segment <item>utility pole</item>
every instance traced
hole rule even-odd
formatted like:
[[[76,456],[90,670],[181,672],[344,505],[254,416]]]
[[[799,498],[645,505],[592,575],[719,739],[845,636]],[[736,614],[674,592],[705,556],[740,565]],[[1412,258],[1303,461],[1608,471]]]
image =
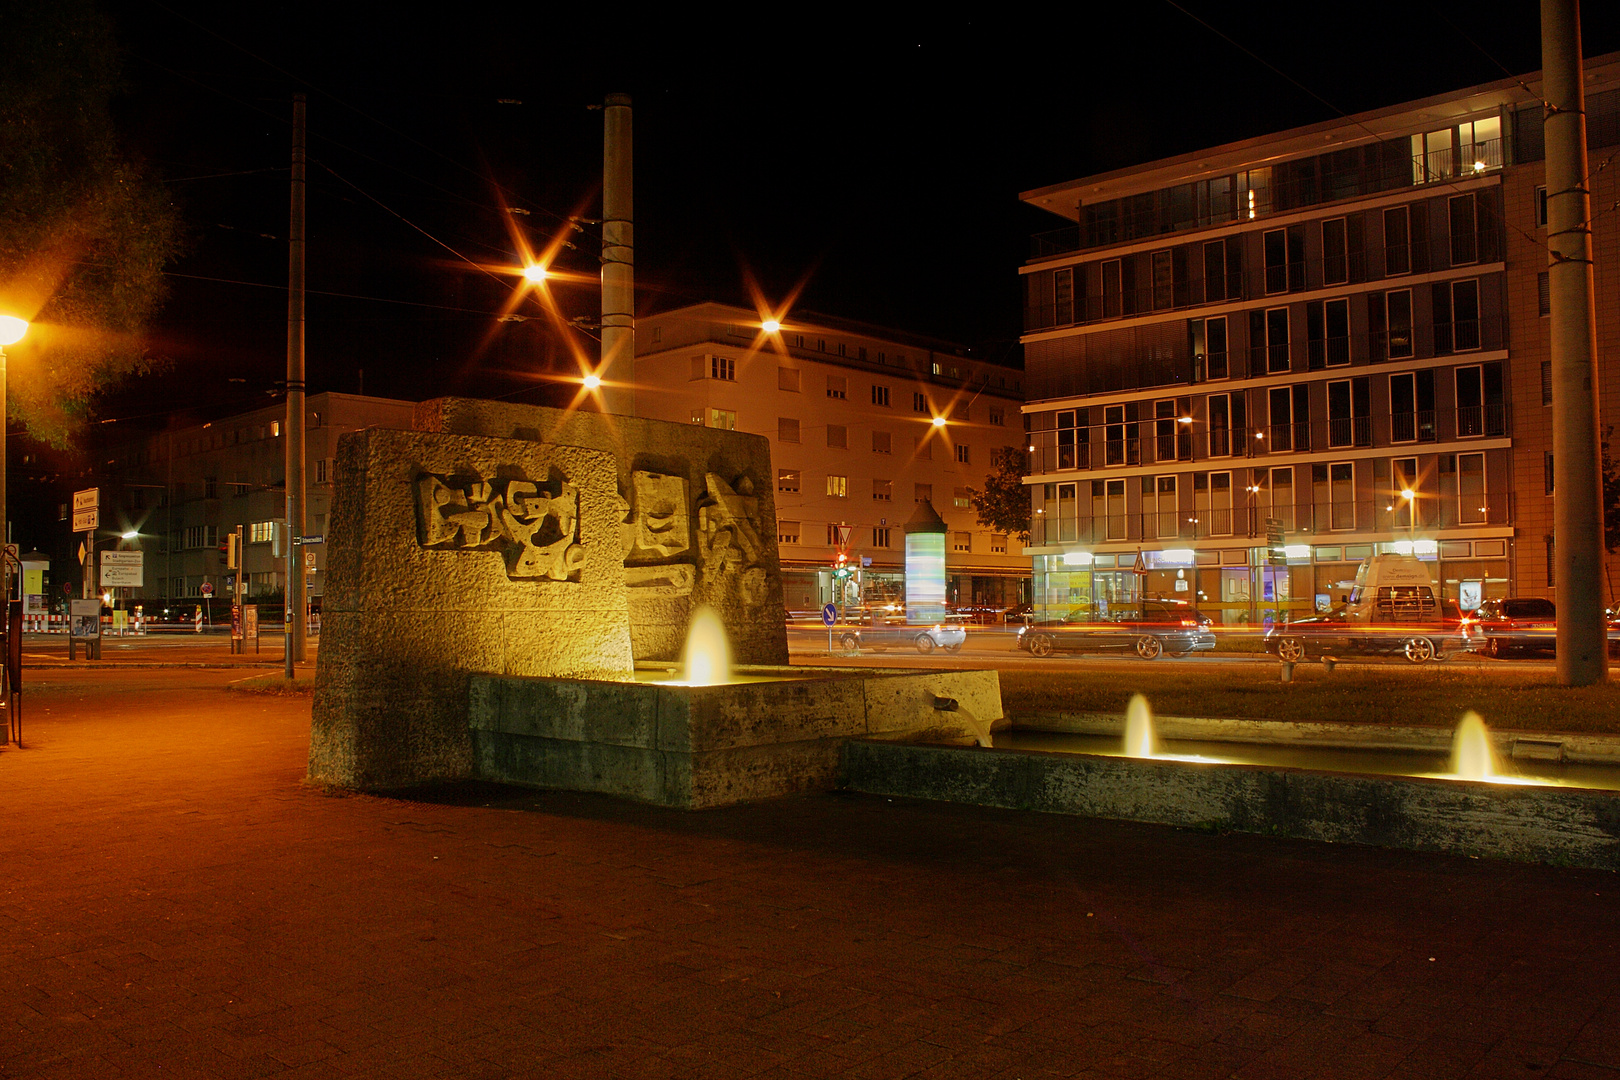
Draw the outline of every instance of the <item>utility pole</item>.
[[[1597,358],[1583,68],[1580,41],[1578,0],[1542,0],[1541,7],[1548,225],[1554,460],[1554,583],[1558,610],[1556,670],[1561,685],[1580,686],[1603,682],[1607,676],[1606,628],[1601,590],[1604,560],[1598,401],[1600,390]]]
[[[604,102],[603,239],[601,282],[601,365],[597,373],[602,379],[601,398],[603,412],[634,416],[634,382],[635,378],[633,236],[632,126],[631,97],[626,94],[608,94]]]
[[[293,123],[287,350],[287,411],[285,447],[286,525],[287,530],[284,629],[284,676],[290,680],[294,677],[294,663],[306,660],[304,625],[304,578],[299,541],[304,534],[305,447],[304,442],[305,392],[305,231],[306,157],[306,102],[304,94],[295,94]]]

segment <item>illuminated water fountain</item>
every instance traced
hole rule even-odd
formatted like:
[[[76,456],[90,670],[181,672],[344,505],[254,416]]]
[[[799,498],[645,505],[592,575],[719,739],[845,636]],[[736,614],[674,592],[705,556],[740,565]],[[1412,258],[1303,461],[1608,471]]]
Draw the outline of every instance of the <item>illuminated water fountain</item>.
[[[1153,717],[1144,696],[1134,696],[1124,718],[1082,714],[1021,718],[1017,727],[996,736],[992,751],[851,743],[846,751],[846,781],[855,790],[1193,827],[1620,869],[1620,737],[1489,731],[1476,713],[1467,713],[1454,731],[1430,727]]]
[[[726,630],[714,609],[696,607],[680,664],[638,664],[634,681],[473,676],[471,728],[480,777],[506,782],[609,793],[662,804],[696,808],[836,787],[841,745],[850,738],[911,739],[990,745],[989,727],[1003,715],[996,671],[911,670],[733,665]]]

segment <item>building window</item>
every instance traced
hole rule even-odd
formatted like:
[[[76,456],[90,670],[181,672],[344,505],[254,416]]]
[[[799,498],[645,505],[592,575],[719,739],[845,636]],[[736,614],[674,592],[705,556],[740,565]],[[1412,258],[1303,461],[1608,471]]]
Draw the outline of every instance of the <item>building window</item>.
[[[890,528],[886,527],[874,527],[872,530],[872,544],[873,548],[886,549],[890,547]]]
[[[1370,403],[1370,378],[1360,378],[1330,381],[1327,386],[1329,424],[1328,441],[1330,447],[1371,446]]]
[[[247,483],[237,482],[230,485],[232,496],[244,496],[249,493],[250,487]],[[322,459],[317,462],[318,478],[318,482],[325,481],[325,475],[324,468],[326,464],[326,460]]]
[[[1350,337],[1349,300],[1343,298],[1306,304],[1309,369],[1318,369],[1329,366],[1342,366],[1351,363]]]
[[[836,548],[842,549],[846,541],[844,533],[846,527],[840,523],[830,523],[827,527],[827,544]]]
[[[1419,486],[1417,457],[1391,459],[1391,506],[1394,512],[1394,525],[1398,528],[1411,528],[1414,523],[1414,507],[1417,501]]]
[[[799,494],[801,489],[801,471],[796,469],[778,469],[777,492],[788,494]]]
[[[1329,530],[1350,531],[1356,527],[1354,480],[1353,464],[1348,462],[1317,463],[1311,466],[1313,489],[1313,509],[1316,526],[1319,530],[1325,515]]]
[[[734,411],[711,408],[709,412],[709,427],[722,430],[736,430],[736,415]]]
[[[800,442],[800,428],[799,421],[795,418],[779,418],[778,425],[778,441],[784,443],[791,443],[796,444]]]
[[[992,554],[1007,554],[1007,536],[1004,534],[992,534],[990,540],[990,550]]]
[[[796,521],[779,521],[778,528],[778,534],[779,544],[800,544],[800,523]]]
[[[1434,373],[1432,369],[1415,372],[1406,372],[1390,376],[1391,428],[1391,442],[1434,441],[1436,437],[1434,393]]]
[[[1534,195],[1535,209],[1534,214],[1536,227],[1545,227],[1548,223],[1548,211],[1547,190],[1545,186],[1537,186]]]
[[[1194,474],[1194,506],[1195,522],[1208,536],[1229,536],[1233,533],[1231,472],[1215,472]]]
[[[324,483],[328,482],[328,459],[317,459],[315,463],[316,469],[315,483]],[[245,494],[246,485],[233,485],[233,488],[238,488],[233,494]]]
[[[710,356],[710,378],[725,381],[735,381],[735,359],[718,356]]]
[[[933,440],[930,436],[925,434],[914,438],[914,456],[919,460],[932,460]]]
[[[931,484],[919,483],[914,483],[914,502],[919,503],[927,501],[931,503],[932,495],[932,489]]]
[[[892,453],[892,444],[891,433],[884,431],[873,431],[872,436],[872,452],[887,454]]]
[[[847,448],[847,428],[843,425],[835,425],[829,424],[826,430],[827,446],[831,448]]]
[[[926,413],[929,411],[928,404],[928,399],[920,390],[915,392],[911,396],[911,412]]]
[[[837,347],[837,352],[840,357],[846,357],[847,353],[847,348],[845,343],[839,343]]]
[[[248,539],[250,543],[271,543],[274,537],[274,523],[270,521],[254,522],[249,526]]]
[[[1550,496],[1554,494],[1555,488],[1554,454],[1550,451],[1544,451],[1544,494]]]
[[[1387,208],[1383,214],[1385,265],[1385,276],[1404,275],[1412,271],[1411,255],[1410,210],[1405,206]]]
[[[1452,197],[1448,200],[1451,261],[1452,266],[1471,264],[1479,261],[1479,250],[1476,213],[1476,198],[1473,193]]]
[[[1151,292],[1152,305],[1154,310],[1168,309],[1174,306],[1173,263],[1172,251],[1167,249],[1151,253],[1150,258]]]
[[[1122,313],[1122,260],[1115,259],[1102,262],[1100,270],[1101,276],[1103,316],[1107,318],[1118,318]]]
[[[1555,538],[1551,535],[1547,535],[1544,540],[1545,546],[1546,565],[1548,588],[1554,588],[1556,584],[1556,577]]]
[[[888,407],[890,404],[890,387],[883,385],[874,384],[871,389],[871,397],[873,406]]]
[[[800,371],[794,368],[779,366],[778,371],[778,388],[782,390],[796,393],[800,391]]]
[[[1323,285],[1346,284],[1349,279],[1346,218],[1340,217],[1325,220],[1321,223],[1323,252]]]
[[[1537,286],[1538,306],[1538,315],[1542,317],[1549,317],[1551,307],[1550,298],[1550,273],[1543,271],[1538,274]]]
[[[887,502],[892,501],[892,481],[886,480],[874,480],[873,485],[873,500]]]
[[[1553,389],[1551,361],[1542,361],[1540,365],[1542,405],[1547,406],[1552,405]]]
[[[972,509],[971,491],[965,487],[956,487],[953,493],[953,504],[956,509]]]
[[[817,352],[825,352],[827,351],[825,339],[817,339]]]
[[[218,498],[216,477],[208,477],[204,479],[204,499],[213,499]]]
[[[993,425],[1000,426],[1005,426],[1005,409],[993,406],[988,409],[988,422]]]
[[[1505,433],[1505,418],[1503,404],[1503,382],[1501,363],[1494,363],[1457,368],[1455,372],[1457,413],[1457,437],[1485,436],[1499,436]]]
[[[1412,328],[1412,295],[1410,290],[1398,290],[1385,293],[1383,307],[1385,356],[1390,359],[1409,358],[1414,355]]]
[[[1459,521],[1463,524],[1485,524],[1489,517],[1489,507],[1486,486],[1485,459],[1484,453],[1457,454],[1457,481],[1459,505]]]
[[[827,376],[826,397],[843,400],[847,398],[847,378],[843,376]]]
[[[847,477],[839,475],[833,475],[829,474],[826,479],[826,494],[830,497],[842,498],[847,497]]]
[[[1432,298],[1436,328],[1435,350],[1437,354],[1455,351],[1472,351],[1481,348],[1481,326],[1479,316],[1479,288],[1476,278],[1446,283],[1436,283],[1433,288]]]
[[[1269,230],[1263,234],[1264,280],[1266,294],[1273,294],[1304,289],[1304,227],[1296,225],[1283,229]]]
[[[966,444],[960,443],[955,446],[955,457],[958,462],[964,464],[971,464],[970,457],[970,447]]]
[[[953,534],[953,550],[959,552],[971,552],[972,548],[971,540],[972,536],[972,532],[957,532]]]
[[[1074,272],[1072,267],[1055,270],[1053,275],[1054,297],[1054,326],[1065,326],[1074,322],[1074,297],[1073,280]]]

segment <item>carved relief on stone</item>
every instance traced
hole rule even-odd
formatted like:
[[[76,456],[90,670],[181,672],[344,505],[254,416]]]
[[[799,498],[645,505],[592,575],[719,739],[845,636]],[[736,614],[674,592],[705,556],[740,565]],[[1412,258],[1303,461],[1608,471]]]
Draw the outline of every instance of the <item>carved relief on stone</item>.
[[[735,489],[719,476],[709,472],[705,477],[707,498],[698,511],[698,544],[705,575],[731,576],[754,567],[762,562],[764,550],[757,518],[759,501],[753,494],[753,484],[746,476],[738,482]]]
[[[682,562],[668,565],[627,566],[625,570],[627,587],[631,590],[631,598],[660,598],[686,596],[692,592],[696,573],[694,566]]]
[[[627,523],[627,559],[638,563],[672,558],[688,551],[692,545],[687,480],[680,476],[635,470],[631,475],[631,490]]]
[[[509,577],[515,580],[577,580],[586,558],[579,540],[579,490],[564,481],[552,481],[542,484],[522,479],[468,480],[421,474],[415,482],[422,547],[435,549],[497,551],[504,555]]]

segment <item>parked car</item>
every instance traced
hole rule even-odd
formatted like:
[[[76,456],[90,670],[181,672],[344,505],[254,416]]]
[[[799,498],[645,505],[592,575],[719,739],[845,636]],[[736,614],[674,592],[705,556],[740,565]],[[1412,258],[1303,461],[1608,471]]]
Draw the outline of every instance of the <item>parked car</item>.
[[[1471,615],[1474,626],[1474,647],[1492,658],[1502,658],[1514,652],[1537,652],[1556,653],[1556,606],[1553,601],[1538,597],[1488,599]],[[1620,621],[1614,611],[1605,611],[1608,651],[1611,656],[1620,656]]]
[[[966,639],[966,630],[961,624],[908,624],[902,616],[874,615],[867,620],[853,621],[839,628],[841,646],[848,652],[855,652],[862,648],[884,649],[900,646],[914,646],[920,653],[927,654],[939,649],[954,653],[959,652]]]
[[[1453,601],[1436,598],[1427,567],[1410,555],[1390,554],[1373,555],[1359,565],[1349,602],[1318,616],[1271,626],[1264,639],[1265,650],[1286,662],[1296,662],[1311,656],[1341,657],[1350,654],[1404,655],[1411,662],[1420,663],[1471,648],[1470,625]]]
[[[1132,651],[1147,661],[1166,654],[1176,658],[1192,652],[1214,649],[1216,642],[1211,619],[1182,602],[1150,600],[1101,615],[1088,609],[1074,612],[1063,619],[1034,622],[1019,629],[1016,646],[1039,658],[1062,652],[1078,653],[1118,651]]]
[[[1494,658],[1501,658],[1514,651],[1556,651],[1556,605],[1550,600],[1538,597],[1516,597],[1486,600],[1473,614],[1475,648]]]

